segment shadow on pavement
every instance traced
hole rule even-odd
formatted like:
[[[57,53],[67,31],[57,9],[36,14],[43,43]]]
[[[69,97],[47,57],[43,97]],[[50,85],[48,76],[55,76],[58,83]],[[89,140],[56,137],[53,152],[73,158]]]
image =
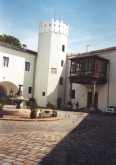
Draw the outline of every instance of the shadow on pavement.
[[[65,138],[61,140],[59,144],[57,144],[53,150],[47,155],[43,158],[39,164],[44,165],[116,165],[116,117],[114,116],[105,116],[98,114],[89,114],[77,127],[68,134]]]

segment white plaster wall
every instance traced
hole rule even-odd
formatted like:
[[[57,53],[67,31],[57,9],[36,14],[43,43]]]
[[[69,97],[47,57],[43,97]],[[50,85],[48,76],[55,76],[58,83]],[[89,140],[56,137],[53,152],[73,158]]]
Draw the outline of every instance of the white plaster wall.
[[[40,33],[39,36],[39,42],[38,55],[36,67],[36,71],[35,84],[35,90],[34,94],[37,102],[38,104],[39,105],[44,107],[45,105],[46,107],[47,101],[47,92],[48,76],[49,60],[49,56],[51,41],[50,43],[51,38],[51,34],[49,33]],[[45,96],[42,96],[42,92],[45,92]]]
[[[0,47],[0,81],[9,81],[13,83],[17,86],[19,85],[23,85],[23,91],[24,97],[28,98],[28,87],[31,86],[33,87],[33,82],[34,70],[35,60],[35,56],[27,53],[24,53],[20,51],[15,50],[1,46]],[[9,65],[8,67],[4,67],[3,64],[3,56],[9,57]],[[26,72],[25,69],[25,61],[29,61],[31,65],[31,68],[29,72]]]
[[[107,84],[103,85],[99,85],[97,88],[98,96],[98,107],[101,111],[105,111],[107,106]]]
[[[86,85],[79,84],[75,83],[72,84],[72,89],[76,90],[75,91],[75,99],[71,99],[72,103],[75,104],[77,103],[77,100],[79,104],[79,108],[83,108],[87,106],[87,99],[88,89]],[[65,103],[66,105],[69,100],[70,102],[70,83],[69,79],[70,73],[70,61],[67,56],[66,64],[67,62],[67,66],[66,79],[66,85],[65,96],[66,100]]]
[[[35,75],[36,77],[35,72],[36,59],[37,57],[33,55],[31,55],[30,54],[26,56],[25,61],[31,62],[30,63],[30,71],[28,72],[29,71],[24,71],[24,89],[23,87],[24,92],[24,96],[26,97],[30,97],[30,94],[28,94],[28,87],[32,87],[32,94],[34,91],[34,85]]]
[[[70,60],[69,60],[67,55],[66,62],[66,75],[65,79],[66,83],[65,86],[65,105],[67,105],[67,102],[70,101],[70,82],[69,78],[70,74]]]
[[[108,51],[104,53],[101,53],[101,55],[98,55],[105,58],[109,60],[110,60],[110,76],[109,91],[109,105],[116,106],[116,51]],[[105,111],[107,106],[107,100],[108,88],[107,84],[105,85],[99,86],[98,92],[99,94],[99,98],[98,103],[99,107],[101,110]]]
[[[77,103],[77,100],[79,104],[79,108],[83,108],[87,106],[87,95],[88,91],[86,86],[81,84],[77,84],[73,83],[72,85],[72,89],[76,90],[75,91],[75,96],[74,103]]]
[[[0,68],[0,79],[1,83],[3,81],[9,81],[17,85],[18,86],[19,84],[23,84],[24,80],[24,58],[15,56],[11,54],[3,52],[0,52],[0,65],[1,63]],[[4,67],[3,64],[3,56],[9,57],[9,65],[8,67]]]
[[[63,102],[64,94],[65,77],[65,65],[66,57],[67,45],[67,41],[68,41],[66,36],[62,34],[56,33],[52,33],[51,38],[51,48],[49,68],[48,83],[47,94],[48,98],[48,102],[50,102],[55,105],[57,105],[57,98],[59,97],[63,98],[62,99]],[[57,74],[55,74],[51,73],[51,68],[57,68]],[[63,85],[60,85],[59,82],[60,77],[63,77]],[[65,45],[65,52],[62,52],[62,45]],[[61,64],[61,60],[65,61],[64,62],[64,66],[62,68]]]
[[[116,51],[114,50],[112,51],[110,51],[99,53],[99,57],[100,56],[109,60],[110,62],[110,75],[109,92],[109,105],[116,106]],[[107,101],[108,89],[108,85],[107,83],[102,85],[97,85],[98,97],[98,108],[103,111],[105,111],[107,107]],[[87,93],[89,89],[90,88],[88,88],[84,85],[77,84],[73,84],[73,89],[76,89],[76,96],[75,100],[79,100],[79,103],[80,107],[85,107],[87,104]],[[66,94],[66,102],[69,101],[69,97],[70,83],[68,77],[66,83],[67,88],[65,89],[67,89]],[[70,61],[68,61],[68,69],[70,69]],[[68,70],[68,74],[69,76],[69,72]]]
[[[67,26],[57,21],[55,23],[54,21],[49,23],[47,22],[40,24],[39,41],[39,46],[38,50],[39,50],[36,68],[36,72],[35,87],[36,88],[35,93],[35,97],[38,104],[40,106],[46,107],[47,103],[49,102],[55,105],[57,104],[58,91],[59,79],[62,73],[63,69],[63,67],[61,67],[61,60],[65,60],[64,61],[65,64],[67,45]],[[52,73],[51,72],[51,68],[55,68],[57,69],[57,73],[56,74]],[[62,52],[62,47],[63,43],[65,46],[65,52]],[[42,92],[45,92],[45,96],[42,96]]]

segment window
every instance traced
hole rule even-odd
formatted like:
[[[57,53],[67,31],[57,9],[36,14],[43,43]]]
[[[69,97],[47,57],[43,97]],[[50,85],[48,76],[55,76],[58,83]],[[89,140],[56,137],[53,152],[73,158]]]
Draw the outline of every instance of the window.
[[[64,64],[64,61],[62,59],[61,61],[61,66],[65,65]]]
[[[31,94],[32,94],[32,87],[28,87],[28,93]]]
[[[9,63],[9,57],[3,56],[3,65],[4,67],[8,67]]]
[[[25,71],[30,71],[30,62],[25,62]]]
[[[43,96],[45,96],[45,92],[43,90],[42,95]]]
[[[76,90],[72,89],[71,96],[72,99],[76,98],[75,97],[75,91]]]
[[[60,77],[59,84],[62,85],[63,85],[63,77]]]
[[[62,52],[65,52],[65,45],[62,45]]]
[[[56,74],[57,72],[57,68],[51,68],[51,73]]]

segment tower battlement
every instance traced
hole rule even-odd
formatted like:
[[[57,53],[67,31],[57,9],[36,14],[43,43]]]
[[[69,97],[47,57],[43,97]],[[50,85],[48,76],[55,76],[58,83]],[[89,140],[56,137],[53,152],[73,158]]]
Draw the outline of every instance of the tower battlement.
[[[69,28],[70,27],[62,22],[64,21],[60,21],[56,20],[57,21],[53,20],[50,22],[44,22],[40,23],[39,32],[42,33],[49,32],[53,32],[61,34],[68,35]]]

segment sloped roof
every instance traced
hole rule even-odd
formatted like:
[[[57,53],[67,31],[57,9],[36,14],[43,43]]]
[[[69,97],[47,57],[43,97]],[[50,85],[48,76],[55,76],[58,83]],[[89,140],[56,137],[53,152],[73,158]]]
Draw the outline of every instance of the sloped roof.
[[[4,42],[1,42],[0,40],[0,46],[4,46],[3,47],[15,50],[22,52],[27,53],[34,55],[37,55],[37,52],[29,49],[23,48],[18,48],[9,44],[8,44]]]
[[[83,57],[96,56],[102,53],[112,51],[116,51],[116,46],[112,47],[96,50],[83,53],[73,54],[66,56],[70,59],[76,58]]]

